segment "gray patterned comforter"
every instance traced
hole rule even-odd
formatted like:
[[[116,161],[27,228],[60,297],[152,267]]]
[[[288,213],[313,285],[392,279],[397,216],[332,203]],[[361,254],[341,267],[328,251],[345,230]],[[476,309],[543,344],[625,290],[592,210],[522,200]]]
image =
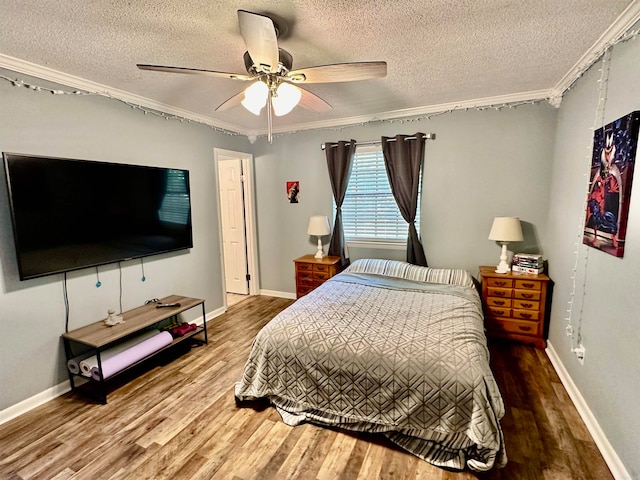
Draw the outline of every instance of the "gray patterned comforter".
[[[259,332],[254,342],[242,379],[235,387],[235,395],[240,400],[267,398],[277,408],[286,424],[297,425],[304,421],[359,431],[382,433],[399,446],[434,465],[461,470],[467,468],[482,471],[507,463],[499,421],[504,414],[503,402],[490,368],[479,297],[474,288],[418,282],[370,274],[343,272],[300,299],[279,314]]]

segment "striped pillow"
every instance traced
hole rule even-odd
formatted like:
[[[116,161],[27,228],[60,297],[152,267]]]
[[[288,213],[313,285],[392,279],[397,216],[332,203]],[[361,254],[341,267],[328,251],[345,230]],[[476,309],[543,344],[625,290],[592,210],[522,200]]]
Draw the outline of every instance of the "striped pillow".
[[[344,271],[356,273],[369,273],[401,278],[411,280],[433,283],[457,285],[465,287],[474,287],[473,279],[470,273],[463,269],[449,269],[425,267],[415,265],[405,262],[393,260],[375,259],[357,259]]]

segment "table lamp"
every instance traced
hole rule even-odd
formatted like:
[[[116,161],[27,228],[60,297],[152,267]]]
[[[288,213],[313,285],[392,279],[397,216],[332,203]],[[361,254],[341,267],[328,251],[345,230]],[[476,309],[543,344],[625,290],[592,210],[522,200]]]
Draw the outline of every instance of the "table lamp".
[[[329,222],[327,216],[320,215],[316,215],[310,217],[307,233],[310,235],[314,235],[318,237],[317,251],[314,257],[320,259],[326,256],[323,251],[322,242],[321,237],[325,235],[329,235],[330,231]]]
[[[507,244],[510,242],[523,241],[523,236],[520,221],[518,217],[495,217],[489,234],[488,239],[503,243],[500,257],[500,261],[495,271],[497,273],[506,273],[510,271],[507,261]]]

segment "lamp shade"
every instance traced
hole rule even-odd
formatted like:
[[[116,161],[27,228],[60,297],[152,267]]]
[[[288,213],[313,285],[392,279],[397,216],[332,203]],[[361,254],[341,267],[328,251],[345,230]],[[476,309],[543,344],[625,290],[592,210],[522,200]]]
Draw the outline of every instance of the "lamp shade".
[[[280,84],[277,88],[275,94],[272,98],[272,103],[274,110],[275,116],[282,116],[288,114],[300,101],[302,94],[301,90],[295,86],[285,82]]]
[[[310,235],[319,236],[327,235],[330,233],[330,229],[328,220],[328,216],[319,215],[311,216],[309,222],[307,233]]]
[[[503,242],[514,242],[523,240],[523,235],[519,218],[517,217],[495,217],[489,234],[488,239]]]

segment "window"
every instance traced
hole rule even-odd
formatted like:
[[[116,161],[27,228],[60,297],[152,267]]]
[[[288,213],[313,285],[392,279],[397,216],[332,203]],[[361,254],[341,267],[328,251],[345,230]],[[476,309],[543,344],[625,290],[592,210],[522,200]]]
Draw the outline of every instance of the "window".
[[[381,145],[357,147],[353,162],[351,174],[342,208],[343,227],[346,240],[351,242],[406,243],[408,232],[408,224],[402,217],[392,193],[387,175]],[[416,213],[416,228],[419,232],[420,207]],[[418,204],[420,206],[421,186],[420,182]]]

